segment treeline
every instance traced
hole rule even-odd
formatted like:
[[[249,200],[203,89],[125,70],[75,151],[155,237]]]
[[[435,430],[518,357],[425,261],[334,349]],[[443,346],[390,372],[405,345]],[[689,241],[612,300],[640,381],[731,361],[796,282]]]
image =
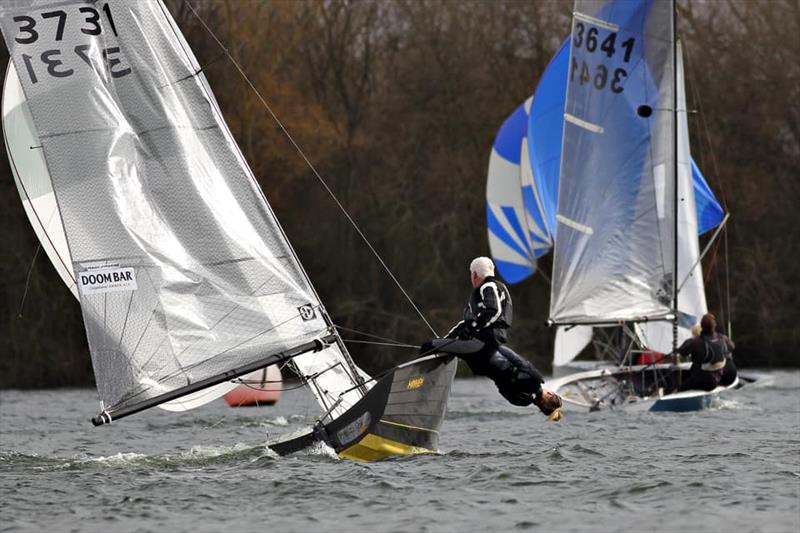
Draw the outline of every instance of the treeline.
[[[470,258],[488,254],[485,223],[485,181],[490,149],[499,125],[531,92],[553,53],[569,32],[571,1],[402,1],[190,1],[229,51],[439,334],[459,318],[470,289],[467,268]],[[740,366],[797,366],[799,272],[794,263],[800,241],[797,210],[800,194],[796,173],[800,157],[800,5],[796,0],[680,2],[679,29],[685,43],[689,105],[698,112],[691,117],[693,152],[717,196],[733,214],[727,235],[729,270],[725,271],[725,248],[717,244],[705,263],[710,308],[726,323],[730,318]],[[167,2],[204,68],[230,126],[329,311],[340,326],[414,344],[432,335],[259,100],[184,0]],[[2,256],[0,260],[0,387],[40,387],[90,384],[93,379],[78,305],[62,285],[28,225],[4,157],[0,185]],[[554,333],[546,327],[550,288],[545,277],[538,275],[511,289],[516,303],[512,345],[547,370]],[[414,350],[352,344],[353,355],[370,372],[413,356]],[[539,268],[547,275],[551,260],[545,257]],[[731,303],[725,306],[729,280]]]

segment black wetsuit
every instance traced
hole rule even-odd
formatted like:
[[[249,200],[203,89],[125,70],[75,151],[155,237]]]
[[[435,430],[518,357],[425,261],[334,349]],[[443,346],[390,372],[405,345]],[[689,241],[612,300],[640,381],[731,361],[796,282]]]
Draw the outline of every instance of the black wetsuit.
[[[728,349],[725,341],[727,337],[713,333],[708,334],[704,332],[700,335],[685,342],[678,350],[681,355],[691,356],[692,364],[689,378],[683,381],[680,391],[696,389],[710,391],[717,387],[721,379]]]
[[[507,330],[512,326],[513,312],[513,305],[509,292],[505,285],[494,277],[486,277],[478,287],[473,289],[463,315],[463,319],[448,333],[447,338],[476,338],[489,345],[498,346],[507,342]]]
[[[436,339],[423,346],[423,352],[433,350],[454,354],[464,360],[475,375],[487,376],[494,381],[501,395],[514,405],[527,406],[537,401],[543,381],[542,375],[532,364],[505,345],[508,338],[507,332],[512,322],[512,303],[510,295],[504,284],[492,277],[488,277],[472,293],[468,304],[464,312],[464,320],[455,326],[448,334],[446,338]]]

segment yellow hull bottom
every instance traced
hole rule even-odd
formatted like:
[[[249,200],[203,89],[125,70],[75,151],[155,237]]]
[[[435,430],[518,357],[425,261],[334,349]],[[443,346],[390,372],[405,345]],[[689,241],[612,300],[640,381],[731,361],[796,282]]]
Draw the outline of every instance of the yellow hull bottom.
[[[424,448],[412,446],[405,444],[370,433],[368,433],[356,444],[347,448],[339,453],[339,457],[359,461],[368,462],[381,460],[393,456],[436,453],[434,451]]]

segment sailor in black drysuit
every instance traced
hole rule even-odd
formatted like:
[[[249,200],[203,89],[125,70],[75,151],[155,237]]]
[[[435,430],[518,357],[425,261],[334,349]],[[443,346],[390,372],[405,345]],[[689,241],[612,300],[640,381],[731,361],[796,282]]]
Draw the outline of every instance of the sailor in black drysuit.
[[[507,346],[507,330],[511,327],[513,310],[511,297],[505,285],[494,277],[494,265],[489,258],[477,258],[470,266],[473,289],[464,312],[464,318],[443,338],[435,339],[421,346],[423,354],[435,351],[455,354],[466,362],[474,374],[488,377],[494,381],[501,395],[513,405],[526,406],[533,404],[549,416],[560,406],[560,400],[553,392],[542,389],[543,378],[540,372],[528,361],[517,354]]]
[[[709,313],[702,317],[700,335],[688,340],[677,351],[684,356],[691,356],[692,364],[689,378],[683,381],[680,387],[680,391],[695,389],[710,391],[719,385],[726,365],[727,355],[732,350],[732,342],[726,337],[715,332],[716,322],[714,316]]]

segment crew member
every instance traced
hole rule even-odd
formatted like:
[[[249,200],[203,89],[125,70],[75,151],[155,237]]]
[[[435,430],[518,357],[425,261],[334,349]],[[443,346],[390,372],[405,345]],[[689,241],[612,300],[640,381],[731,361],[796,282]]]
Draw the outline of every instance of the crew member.
[[[701,334],[685,342],[677,351],[684,356],[691,356],[692,364],[689,378],[683,381],[680,391],[695,389],[710,391],[717,387],[720,382],[726,362],[726,353],[729,349],[724,337],[715,332],[716,322],[714,314],[708,313],[701,318]]]
[[[488,377],[494,381],[501,395],[514,405],[520,406],[535,405],[551,420],[560,420],[561,398],[553,392],[542,388],[543,376],[532,364],[505,345],[512,322],[512,302],[507,287],[494,277],[494,264],[488,257],[478,257],[470,263],[470,276],[473,290],[464,312],[464,319],[451,329],[445,338],[435,339],[424,344],[421,348],[423,353],[435,351],[455,354],[466,362],[474,374]]]

